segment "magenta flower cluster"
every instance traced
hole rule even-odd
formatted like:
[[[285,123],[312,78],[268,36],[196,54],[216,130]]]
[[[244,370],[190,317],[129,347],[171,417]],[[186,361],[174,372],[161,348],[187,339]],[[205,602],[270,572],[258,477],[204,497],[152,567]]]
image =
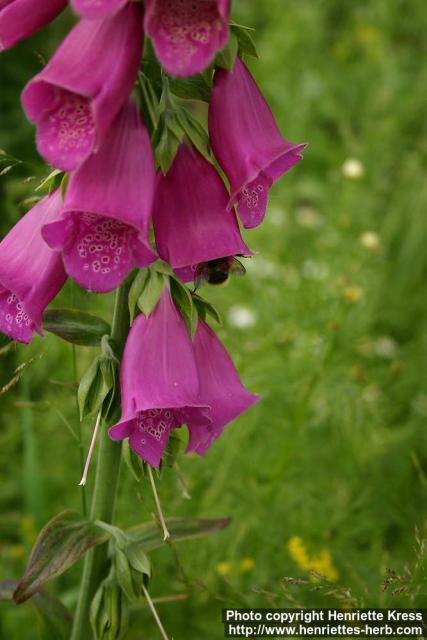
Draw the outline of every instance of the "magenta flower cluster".
[[[199,266],[214,260],[253,255],[241,237],[239,220],[246,229],[259,225],[265,216],[269,189],[275,181],[301,159],[302,145],[292,144],[283,138],[267,104],[243,60],[238,56],[231,71],[215,69],[208,117],[210,144],[229,186],[229,191],[217,170],[186,140],[180,145],[169,172],[156,174],[150,137],[132,93],[138,73],[146,34],[150,38],[158,59],[169,76],[187,77],[206,70],[229,39],[230,0],[147,0],[143,3],[125,0],[71,0],[71,5],[80,18],[45,67],[23,88],[22,105],[27,116],[37,127],[37,151],[51,166],[70,174],[64,197],[58,190],[39,201],[0,242],[0,330],[13,339],[27,344],[35,331],[42,333],[42,313],[70,277],[86,290],[99,293],[113,291],[133,269],[147,267],[160,257],[170,265],[182,282],[192,282]],[[129,438],[130,446],[145,462],[158,467],[171,431],[187,424],[190,434],[187,450],[203,454],[229,423],[259,399],[242,386],[233,363],[211,328],[201,318],[192,339],[167,287],[150,316],[137,315],[129,334],[121,367],[122,418],[109,432],[114,440]],[[0,0],[0,49],[6,49],[44,26],[65,8],[66,0]],[[154,243],[149,241],[151,225],[154,231]]]

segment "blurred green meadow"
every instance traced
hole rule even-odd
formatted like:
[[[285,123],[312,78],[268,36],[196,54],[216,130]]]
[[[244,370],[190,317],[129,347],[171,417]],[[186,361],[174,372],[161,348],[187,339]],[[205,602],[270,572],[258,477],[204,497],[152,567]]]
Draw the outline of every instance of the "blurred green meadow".
[[[236,362],[244,383],[264,400],[231,426],[204,458],[184,456],[178,462],[192,500],[184,499],[180,481],[172,470],[165,471],[158,489],[167,516],[232,516],[232,524],[219,535],[153,551],[154,578],[150,589],[167,632],[175,639],[214,640],[223,637],[222,606],[426,606],[427,470],[427,299],[427,124],[426,111],[427,62],[427,6],[424,0],[361,0],[351,3],[340,0],[234,0],[233,20],[252,27],[261,59],[248,61],[287,139],[310,143],[303,160],[272,189],[267,217],[261,227],[244,235],[256,257],[246,261],[247,275],[222,288],[205,288],[202,293],[219,308],[225,322],[218,332]],[[75,366],[72,347],[49,334],[26,347],[14,346],[0,350],[0,422],[0,580],[20,578],[38,529],[61,509],[81,509],[80,451],[67,426],[78,429],[74,388],[95,354],[90,348],[77,349]],[[36,184],[24,178],[47,173],[35,154],[33,131],[19,107],[19,93],[70,25],[70,16],[64,15],[40,35],[1,55],[0,147],[28,164],[18,165],[0,177],[1,234],[21,216]],[[147,482],[137,484],[123,465],[116,521],[125,526],[151,519],[154,507]],[[32,640],[36,635],[31,607],[0,603],[0,639]],[[89,295],[70,282],[53,306],[74,306],[111,317],[113,297]],[[75,605],[82,561],[49,587],[71,609]],[[160,637],[144,604],[132,610],[129,640]],[[81,426],[86,453],[93,424],[88,419]],[[86,492],[90,498],[94,468]]]

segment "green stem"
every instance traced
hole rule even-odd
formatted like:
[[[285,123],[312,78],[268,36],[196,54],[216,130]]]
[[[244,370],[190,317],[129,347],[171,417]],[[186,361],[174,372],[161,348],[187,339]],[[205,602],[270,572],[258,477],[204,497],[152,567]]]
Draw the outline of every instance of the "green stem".
[[[110,439],[106,428],[101,429],[96,477],[90,516],[92,520],[100,520],[111,524],[113,520],[120,467],[121,455],[121,444]],[[83,570],[78,601],[70,640],[88,640],[89,616],[91,603],[105,572],[107,557],[107,545],[103,544],[86,553]],[[117,357],[121,358],[129,327],[128,295],[131,282],[129,277],[118,290],[116,296],[112,328],[112,338],[115,344]]]
[[[79,408],[76,394],[75,400],[76,408],[77,430],[77,434],[79,441],[79,448],[80,464],[81,472],[83,473],[84,466],[85,462],[83,446],[83,441]],[[76,347],[73,343],[72,347],[73,365],[73,372],[74,382],[78,385],[77,360]],[[87,504],[86,489],[85,485],[80,487],[81,492],[82,512],[83,516],[87,518]]]

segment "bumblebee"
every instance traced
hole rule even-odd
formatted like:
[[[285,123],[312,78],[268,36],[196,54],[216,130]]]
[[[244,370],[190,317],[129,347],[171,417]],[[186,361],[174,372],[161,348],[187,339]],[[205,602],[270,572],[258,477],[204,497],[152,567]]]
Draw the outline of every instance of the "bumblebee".
[[[219,286],[223,285],[228,281],[231,274],[240,275],[245,275],[246,270],[242,263],[236,258],[232,256],[229,257],[221,258],[202,263],[197,266],[194,279],[195,289],[199,288],[204,282],[212,286]]]

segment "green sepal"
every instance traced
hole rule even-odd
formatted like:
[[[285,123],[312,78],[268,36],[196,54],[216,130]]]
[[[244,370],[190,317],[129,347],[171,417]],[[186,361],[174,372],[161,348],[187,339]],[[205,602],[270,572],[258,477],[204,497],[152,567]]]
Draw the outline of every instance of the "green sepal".
[[[129,601],[134,601],[139,596],[134,591],[131,567],[126,555],[122,549],[116,545],[114,550],[113,565],[116,578],[118,583]]]
[[[105,420],[110,421],[116,411],[117,397],[119,363],[113,352],[108,336],[103,336],[101,343],[102,353],[93,362],[83,377],[80,383],[77,396],[81,420],[87,415],[101,411]]]
[[[153,145],[156,164],[156,168],[160,168],[165,176],[172,165],[183,138],[183,132],[178,122],[175,110],[167,108],[161,115],[159,124],[153,138]]]
[[[213,156],[211,150],[209,139],[209,135],[207,131],[193,115],[187,109],[181,108],[177,112],[177,118],[181,126],[183,131],[192,144],[198,151],[208,162],[213,163]]]
[[[146,281],[149,275],[149,271],[146,269],[140,269],[137,273],[133,281],[129,291],[128,302],[130,318],[131,323],[133,322],[138,299],[143,291]]]
[[[175,277],[170,277],[170,289],[173,300],[176,306],[180,312],[185,322],[188,331],[191,337],[194,336],[197,328],[198,316],[196,308],[193,302],[192,296],[189,290],[180,280]]]
[[[164,275],[173,276],[174,276],[174,272],[171,266],[167,263],[161,260],[158,260],[151,265],[150,264],[150,269]]]
[[[90,622],[95,640],[121,640],[127,635],[129,620],[129,606],[128,601],[124,593],[120,587],[112,570],[109,576],[102,582],[92,601],[90,611]]]
[[[177,433],[172,432],[169,437],[168,443],[163,455],[162,460],[162,464],[166,465],[168,468],[172,468],[182,451],[184,446],[183,440],[180,436],[180,432],[185,432],[181,429],[176,432]]]
[[[143,463],[139,457],[134,453],[129,444],[129,439],[124,439],[122,447],[123,445],[122,452],[123,458],[133,477],[138,483],[144,475]]]
[[[239,47],[238,40],[235,34],[231,31],[227,45],[218,53],[215,59],[215,66],[218,67],[223,68],[228,71],[231,71],[234,65],[235,60],[238,54],[238,49]]]
[[[165,285],[165,277],[160,273],[150,269],[149,273],[142,292],[139,297],[137,303],[139,308],[147,318],[150,315],[156,306],[159,300]]]
[[[64,173],[61,180],[60,185],[60,190],[62,199],[64,200],[66,192],[68,185],[70,174],[68,173]]]
[[[111,535],[110,547],[112,559],[113,570],[118,583],[125,594],[129,601],[134,601],[140,597],[141,593],[140,585],[144,576],[149,580],[151,576],[151,564],[148,557],[141,546],[137,541],[133,540],[123,531],[117,527],[97,520],[96,524],[99,528],[103,529]]]
[[[209,316],[216,322],[222,326],[222,320],[221,316],[215,306],[197,294],[192,291],[192,298],[198,314],[201,319],[205,320]]]
[[[54,169],[49,175],[42,179],[42,180],[35,189],[36,192],[39,191],[50,193],[56,190],[60,186],[64,176],[64,172],[58,169]]]
[[[246,54],[255,58],[259,58],[258,52],[255,44],[250,34],[253,29],[240,25],[234,23],[230,23],[231,34],[232,33],[236,36],[238,43],[238,51],[239,55]]]
[[[139,90],[138,97],[139,106],[143,114],[144,122],[146,125],[151,137],[158,127],[160,116],[160,112],[159,101],[151,81],[149,77],[144,72],[140,71],[138,75],[138,82],[137,86]]]

